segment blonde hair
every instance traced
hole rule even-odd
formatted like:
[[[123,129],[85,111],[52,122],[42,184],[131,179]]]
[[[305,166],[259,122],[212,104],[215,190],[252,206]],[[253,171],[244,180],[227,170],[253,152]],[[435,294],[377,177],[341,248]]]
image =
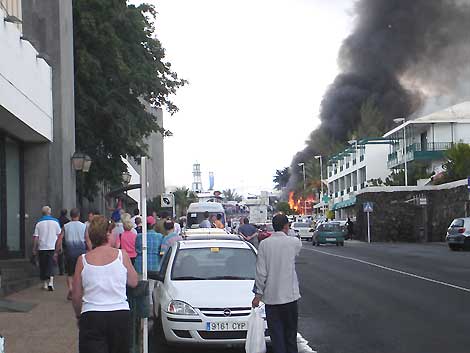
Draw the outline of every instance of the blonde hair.
[[[90,240],[94,248],[102,245],[107,243],[108,239],[108,233],[110,226],[110,221],[105,217],[101,215],[94,215],[90,223],[88,232]]]

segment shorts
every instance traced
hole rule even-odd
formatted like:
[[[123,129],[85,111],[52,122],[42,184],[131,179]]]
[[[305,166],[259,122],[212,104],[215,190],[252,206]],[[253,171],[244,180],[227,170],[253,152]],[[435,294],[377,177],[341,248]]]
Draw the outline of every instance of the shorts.
[[[66,272],[68,276],[73,276],[75,271],[76,264],[78,259],[81,255],[75,256],[67,256],[66,254],[66,261],[65,265],[66,269]]]

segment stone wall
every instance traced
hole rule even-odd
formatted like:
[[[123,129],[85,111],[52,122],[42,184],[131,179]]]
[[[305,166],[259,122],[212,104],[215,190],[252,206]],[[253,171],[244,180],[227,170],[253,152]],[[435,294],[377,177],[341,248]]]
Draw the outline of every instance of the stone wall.
[[[356,237],[362,240],[367,240],[367,216],[363,211],[363,203],[373,201],[374,209],[370,216],[371,236],[372,241],[406,241],[410,242],[431,241],[444,241],[447,229],[453,218],[464,217],[469,214],[469,194],[465,180],[439,186],[415,187],[376,187],[367,188],[356,196],[355,212],[356,216]],[[427,205],[419,205],[417,200],[424,197],[427,201]]]

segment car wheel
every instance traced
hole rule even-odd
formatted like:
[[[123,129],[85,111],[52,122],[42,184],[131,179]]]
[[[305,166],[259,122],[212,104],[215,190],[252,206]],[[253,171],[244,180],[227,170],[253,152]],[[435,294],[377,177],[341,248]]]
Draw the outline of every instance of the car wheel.
[[[340,246],[340,242],[336,242],[336,246]]]
[[[167,341],[164,333],[162,320],[161,308],[159,308],[158,313],[158,317],[154,318],[154,323],[153,327],[155,336],[157,342],[163,346],[167,346]]]
[[[462,246],[463,250],[469,251],[470,249],[470,240],[469,238],[465,238],[463,248]]]
[[[339,244],[342,246],[344,246],[344,241],[343,241]]]
[[[317,247],[320,246],[320,242],[318,241],[317,240],[315,244]]]

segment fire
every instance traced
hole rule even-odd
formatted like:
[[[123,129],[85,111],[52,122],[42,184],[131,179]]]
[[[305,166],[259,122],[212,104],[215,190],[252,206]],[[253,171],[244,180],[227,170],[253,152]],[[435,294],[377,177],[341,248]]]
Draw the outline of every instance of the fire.
[[[313,206],[316,201],[314,196],[310,195],[305,199],[304,200],[301,196],[299,199],[296,199],[294,192],[290,192],[289,195],[288,203],[291,209],[298,213],[302,215],[308,214],[312,214],[313,209],[312,208]]]

